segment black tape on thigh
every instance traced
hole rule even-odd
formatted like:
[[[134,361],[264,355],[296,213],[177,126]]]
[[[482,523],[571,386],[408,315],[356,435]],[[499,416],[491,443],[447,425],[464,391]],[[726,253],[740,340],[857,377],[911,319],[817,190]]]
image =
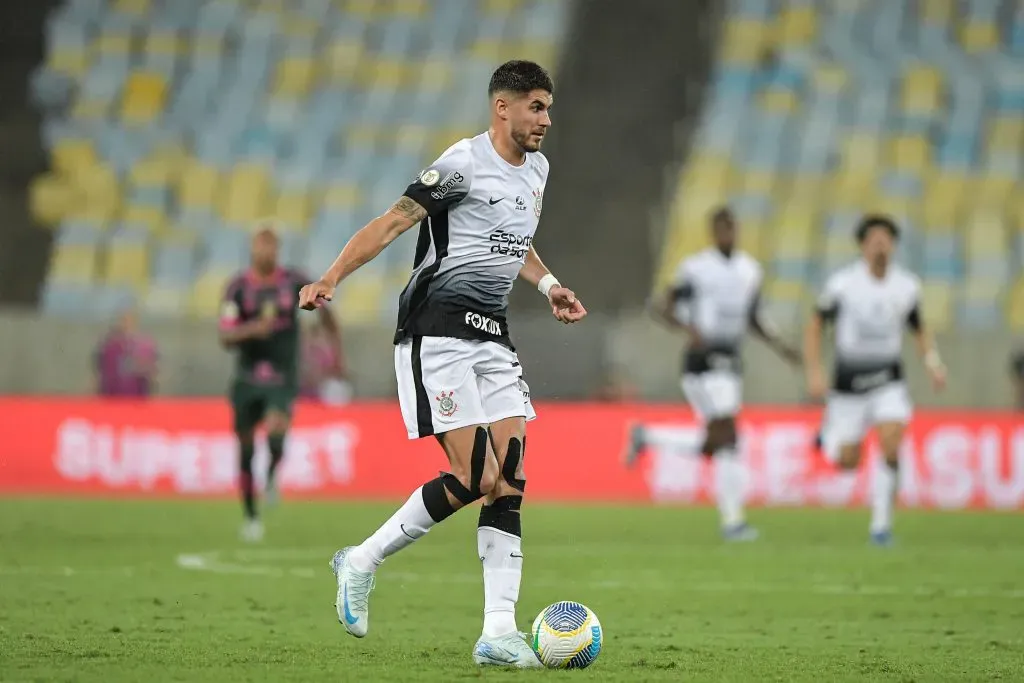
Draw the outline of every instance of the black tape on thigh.
[[[501,475],[512,488],[520,492],[525,492],[525,487],[526,483],[525,479],[516,479],[516,473],[518,468],[525,455],[525,435],[522,441],[514,437],[510,439],[502,468]]]
[[[487,430],[479,426],[475,434],[473,447],[470,459],[470,484],[469,488],[463,485],[456,476],[450,473],[443,473],[441,477],[446,487],[454,497],[465,505],[472,503],[482,497],[484,493],[481,489],[481,481],[486,460],[488,439]]]

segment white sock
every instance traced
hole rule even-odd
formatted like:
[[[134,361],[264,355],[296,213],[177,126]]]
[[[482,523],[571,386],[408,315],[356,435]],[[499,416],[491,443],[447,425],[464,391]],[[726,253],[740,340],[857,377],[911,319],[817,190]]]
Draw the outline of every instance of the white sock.
[[[721,517],[721,523],[723,527],[732,527],[745,522],[744,507],[746,480],[746,473],[744,465],[735,449],[731,448],[723,448],[715,452],[714,456],[715,470],[714,474],[716,498]]]
[[[484,590],[484,615],[483,634],[488,637],[496,637],[516,632],[515,608],[519,595],[522,571],[523,557],[521,547],[521,537],[489,527],[478,527],[478,550],[483,566]]]
[[[375,571],[385,558],[396,553],[427,533],[435,522],[428,512],[423,501],[422,487],[419,487],[409,498],[403,506],[372,535],[349,553],[349,560],[357,571]]]
[[[874,533],[891,529],[892,524],[893,510],[898,488],[898,478],[897,473],[883,458],[879,458],[876,465],[875,477],[873,483],[870,531]]]

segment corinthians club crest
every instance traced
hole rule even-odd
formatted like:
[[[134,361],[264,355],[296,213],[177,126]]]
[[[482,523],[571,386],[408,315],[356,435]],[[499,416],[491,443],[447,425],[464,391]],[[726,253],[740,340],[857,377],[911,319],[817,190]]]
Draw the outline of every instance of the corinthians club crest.
[[[450,417],[456,412],[458,407],[453,398],[454,392],[452,391],[447,392],[442,391],[436,398],[438,402],[438,412],[444,417]]]
[[[535,199],[534,204],[534,212],[538,219],[541,215],[542,210],[543,188],[538,188],[532,192]]]

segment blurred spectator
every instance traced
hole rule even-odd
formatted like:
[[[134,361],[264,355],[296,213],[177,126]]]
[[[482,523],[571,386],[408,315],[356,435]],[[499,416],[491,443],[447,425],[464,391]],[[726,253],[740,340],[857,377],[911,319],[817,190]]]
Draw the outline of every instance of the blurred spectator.
[[[128,310],[123,313],[98,346],[95,358],[97,378],[97,393],[102,396],[135,397],[149,396],[154,388],[157,365],[157,348],[154,340],[140,331],[134,310]]]
[[[337,405],[349,402],[353,396],[342,349],[340,328],[337,322],[331,327],[322,317],[317,317],[303,333],[300,361],[300,395],[305,398],[315,399],[327,404]]]
[[[1015,389],[1017,406],[1020,410],[1024,410],[1024,348],[1020,348],[1012,357],[1012,376]]]

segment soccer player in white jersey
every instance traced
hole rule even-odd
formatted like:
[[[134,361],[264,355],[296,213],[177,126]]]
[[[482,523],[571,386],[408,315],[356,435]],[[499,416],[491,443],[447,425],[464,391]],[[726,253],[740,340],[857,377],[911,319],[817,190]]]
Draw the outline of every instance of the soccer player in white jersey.
[[[518,629],[515,617],[523,563],[520,512],[524,491],[525,424],[536,417],[506,323],[507,296],[517,276],[538,287],[550,305],[555,319],[574,324],[587,314],[580,301],[547,270],[533,245],[548,174],[548,162],[539,150],[550,124],[553,85],[545,69],[529,61],[509,61],[495,70],[489,85],[491,121],[489,130],[471,139],[459,140],[419,174],[403,195],[387,212],[354,235],[322,278],[301,290],[300,305],[309,310],[331,299],[338,284],[412,226],[420,225],[412,276],[400,296],[395,356],[401,410],[409,438],[435,436],[447,456],[451,471],[422,485],[391,518],[361,544],[339,550],[330,562],[337,579],[337,617],[349,634],[363,638],[368,630],[368,599],[377,569],[386,558],[409,545],[461,508],[482,498],[476,543],[482,563],[485,595],[483,632],[472,653],[477,664],[534,668],[542,665]]]
[[[737,248],[736,220],[731,211],[723,207],[713,213],[710,226],[714,245],[686,258],[680,263],[672,287],[656,304],[655,311],[668,326],[687,332],[689,340],[683,363],[682,388],[685,396],[704,425],[704,436],[698,451],[715,459],[715,493],[720,513],[722,536],[729,541],[749,541],[757,538],[757,531],[745,521],[744,504],[746,474],[737,447],[736,417],[740,410],[742,389],[740,345],[748,328],[765,341],[785,359],[797,365],[800,361],[799,352],[781,340],[761,309],[760,296],[762,269],[755,259]],[[655,440],[681,442],[677,450],[697,452],[687,436],[672,428],[655,428],[635,424],[632,428],[625,458],[627,466],[633,464]]]
[[[827,399],[820,442],[827,459],[846,471],[856,470],[861,460],[863,439],[872,426],[876,428],[883,456],[873,479],[870,531],[871,542],[882,546],[891,544],[893,509],[898,490],[899,450],[912,410],[901,361],[903,328],[909,327],[936,391],[944,388],[947,372],[923,321],[919,307],[920,279],[891,260],[900,231],[889,217],[869,215],[862,219],[855,232],[863,258],[838,270],[827,279],[804,335],[808,395],[819,401],[826,396],[826,381],[821,362],[821,334],[825,323],[835,323],[835,356],[833,385]]]

